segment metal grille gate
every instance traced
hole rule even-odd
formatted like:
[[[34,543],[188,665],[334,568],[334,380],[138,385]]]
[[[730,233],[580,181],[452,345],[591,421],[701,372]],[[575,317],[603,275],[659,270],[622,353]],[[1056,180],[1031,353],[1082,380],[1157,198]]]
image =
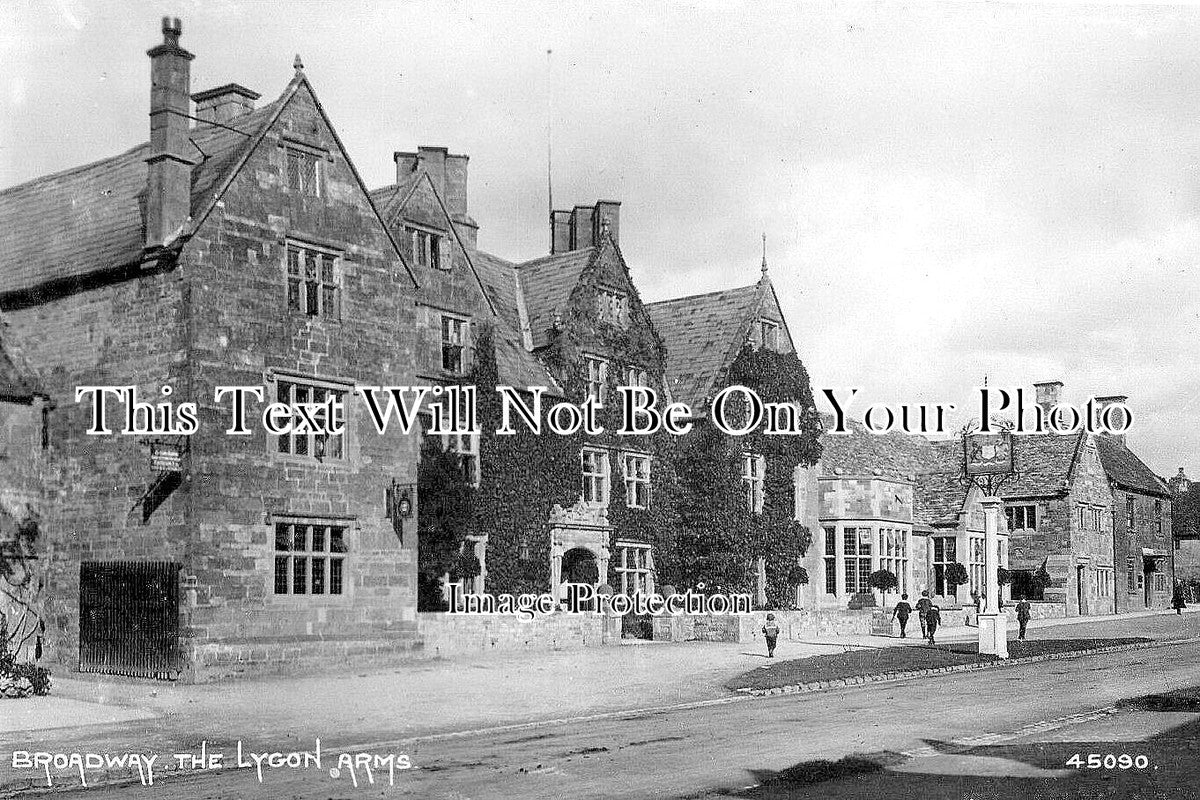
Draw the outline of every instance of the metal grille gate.
[[[180,564],[172,562],[113,561],[109,562],[81,562],[80,574],[80,671],[174,680],[178,675],[179,593]]]

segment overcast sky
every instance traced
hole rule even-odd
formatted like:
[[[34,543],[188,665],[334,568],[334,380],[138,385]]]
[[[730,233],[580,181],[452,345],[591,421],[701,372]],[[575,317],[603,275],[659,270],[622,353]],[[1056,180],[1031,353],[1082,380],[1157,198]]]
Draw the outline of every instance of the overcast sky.
[[[1130,443],[1162,475],[1184,465],[1200,477],[1200,280],[1200,8],[1192,7],[686,3],[462,3],[308,2],[5,0],[0,18],[0,187],[113,154],[148,139],[148,48],[160,41],[159,17],[181,16],[195,91],[236,80],[272,99],[286,87],[296,52],[357,166],[371,188],[393,181],[392,151],[439,144],[470,155],[470,203],[484,249],[515,260],[546,253],[546,118],[553,118],[554,194],[559,208],[608,198],[622,201],[621,246],[645,301],[753,283],[758,276],[762,232],[767,233],[770,268],[794,337],[817,388],[861,387],[866,402],[967,402],[985,374],[994,387],[1062,379],[1066,398],[1081,404],[1091,395],[1127,394],[1137,417]]]

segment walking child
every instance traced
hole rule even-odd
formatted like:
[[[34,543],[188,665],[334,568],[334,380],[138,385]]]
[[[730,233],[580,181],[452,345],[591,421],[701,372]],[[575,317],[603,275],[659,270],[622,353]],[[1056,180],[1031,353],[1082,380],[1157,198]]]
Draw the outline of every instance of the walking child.
[[[766,623],[762,630],[766,641],[768,652],[768,657],[773,659],[780,628],[776,623],[774,614],[768,613],[766,617]]]
[[[893,620],[898,620],[900,628],[900,638],[906,638],[906,626],[912,611],[911,605],[907,602],[908,598],[908,594],[902,594],[902,600],[893,608]]]

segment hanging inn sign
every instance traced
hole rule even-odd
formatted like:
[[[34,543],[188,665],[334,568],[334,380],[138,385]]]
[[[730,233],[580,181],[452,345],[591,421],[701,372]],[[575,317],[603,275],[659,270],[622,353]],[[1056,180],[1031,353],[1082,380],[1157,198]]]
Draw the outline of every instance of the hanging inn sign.
[[[964,449],[964,472],[969,480],[984,489],[987,495],[994,495],[1000,484],[1013,473],[1012,437],[1008,430],[992,433],[967,432],[963,437]]]

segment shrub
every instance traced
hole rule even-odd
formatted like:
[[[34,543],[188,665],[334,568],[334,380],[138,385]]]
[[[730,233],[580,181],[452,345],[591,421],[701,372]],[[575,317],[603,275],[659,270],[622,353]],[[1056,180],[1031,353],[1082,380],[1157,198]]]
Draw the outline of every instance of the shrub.
[[[969,579],[966,567],[962,564],[956,562],[945,567],[944,579],[946,583],[952,590],[957,587],[968,583]]]
[[[1008,569],[1001,567],[997,567],[997,583],[1002,586],[1011,584],[1012,580],[1012,572]]]
[[[890,571],[886,570],[877,570],[869,575],[868,580],[868,585],[874,588],[884,592],[897,588],[899,585],[898,577]]]
[[[51,674],[49,669],[33,663],[25,663],[17,664],[13,653],[6,651],[0,653],[0,683],[6,684],[14,682],[28,681],[31,687],[32,694],[42,696],[49,694],[51,685]]]

